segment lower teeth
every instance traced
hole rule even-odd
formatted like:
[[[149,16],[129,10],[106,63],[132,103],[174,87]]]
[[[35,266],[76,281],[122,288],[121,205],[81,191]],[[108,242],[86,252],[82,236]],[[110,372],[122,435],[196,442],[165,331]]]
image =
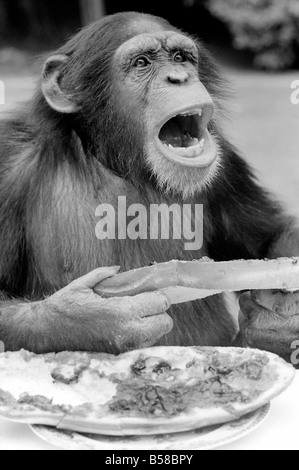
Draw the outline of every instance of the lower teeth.
[[[200,156],[203,151],[205,144],[205,140],[203,137],[199,143],[199,144],[189,147],[174,147],[170,144],[163,142],[164,145],[179,156],[185,157],[188,158],[195,158],[196,156]]]

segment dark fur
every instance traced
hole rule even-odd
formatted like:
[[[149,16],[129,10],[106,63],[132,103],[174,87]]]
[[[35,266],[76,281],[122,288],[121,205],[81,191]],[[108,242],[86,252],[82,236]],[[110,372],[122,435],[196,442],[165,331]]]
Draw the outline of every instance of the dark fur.
[[[100,25],[95,24],[85,29],[57,52],[70,56],[71,60],[63,72],[61,86],[67,93],[76,90],[76,100],[84,107],[76,116],[60,115],[49,108],[39,88],[34,99],[26,111],[0,123],[0,289],[9,296],[35,300],[44,298],[80,276],[99,266],[119,265],[126,270],[172,259],[192,259],[207,255],[216,260],[266,257],[275,239],[280,237],[287,223],[280,209],[256,183],[246,163],[239,157],[213,124],[213,129],[219,136],[223,150],[223,169],[212,185],[199,196],[187,202],[203,203],[205,212],[204,249],[199,253],[185,252],[181,242],[145,241],[98,241],[94,234],[96,224],[95,207],[101,203],[116,203],[118,195],[127,196],[129,203],[141,203],[184,202],[177,197],[166,196],[158,190],[141,157],[142,153],[141,125],[126,117],[125,103],[119,104],[113,89],[110,67],[111,57],[116,48],[132,35],[129,25],[132,19],[141,18],[134,13],[105,18]],[[229,345],[235,333],[233,325],[220,296],[172,308],[171,313],[175,317],[175,329],[161,342],[169,344]],[[210,56],[200,43],[200,78],[214,98],[221,100],[221,81]],[[22,341],[11,335],[10,350],[24,346]],[[155,18],[167,29],[174,29],[163,21]],[[27,347],[36,349],[35,345],[27,339]]]

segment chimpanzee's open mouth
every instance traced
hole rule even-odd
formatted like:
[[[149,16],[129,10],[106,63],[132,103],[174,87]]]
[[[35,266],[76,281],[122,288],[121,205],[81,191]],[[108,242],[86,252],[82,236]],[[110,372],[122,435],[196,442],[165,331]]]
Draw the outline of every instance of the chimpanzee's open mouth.
[[[164,123],[159,132],[158,136],[159,146],[165,156],[169,159],[173,160],[186,166],[207,166],[213,163],[217,156],[217,151],[216,146],[207,128],[207,123],[205,118],[203,109],[199,108],[197,110],[188,110],[180,113],[172,117]]]
[[[163,144],[179,156],[187,158],[193,158],[200,155],[202,153],[204,146],[204,134],[200,128],[202,111],[200,110],[198,113],[182,114],[176,116],[167,121],[160,131],[159,137]]]

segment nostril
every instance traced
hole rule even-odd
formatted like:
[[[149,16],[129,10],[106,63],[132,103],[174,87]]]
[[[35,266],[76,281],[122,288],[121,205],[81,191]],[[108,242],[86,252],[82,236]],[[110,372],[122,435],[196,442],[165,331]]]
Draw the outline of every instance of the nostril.
[[[189,77],[189,75],[188,74],[184,72],[181,73],[175,72],[168,74],[167,79],[169,83],[177,85],[183,84],[187,82]]]
[[[168,79],[169,83],[177,85],[179,85],[183,82],[180,79],[172,77],[168,77]]]

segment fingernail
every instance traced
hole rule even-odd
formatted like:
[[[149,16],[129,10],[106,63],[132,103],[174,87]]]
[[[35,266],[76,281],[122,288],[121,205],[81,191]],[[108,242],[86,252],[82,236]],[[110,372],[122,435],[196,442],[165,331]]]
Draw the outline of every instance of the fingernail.
[[[260,292],[258,291],[252,291],[251,294],[251,298],[256,304],[260,304]]]
[[[110,266],[112,267],[108,267],[108,269],[115,272],[119,272],[121,268],[120,266]]]
[[[171,304],[170,300],[164,292],[160,291],[159,291],[162,296],[163,296],[165,303],[165,310],[166,310],[170,308]]]

